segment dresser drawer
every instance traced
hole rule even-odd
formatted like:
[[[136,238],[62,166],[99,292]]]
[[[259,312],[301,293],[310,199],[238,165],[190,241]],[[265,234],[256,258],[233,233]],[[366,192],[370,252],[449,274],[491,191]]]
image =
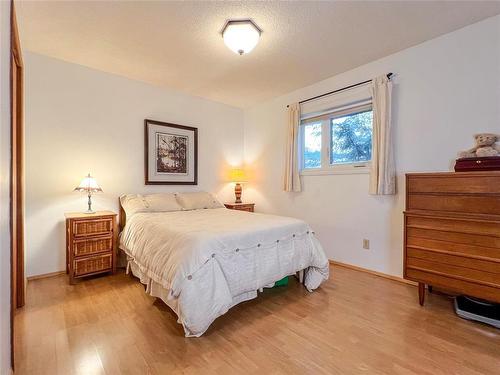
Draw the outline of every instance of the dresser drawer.
[[[442,288],[460,294],[468,295],[494,302],[500,303],[500,289],[489,285],[482,285],[477,283],[451,277],[444,275],[409,268],[405,270],[405,278]]]
[[[462,233],[419,228],[407,227],[406,230],[407,240],[414,238],[419,238],[432,240],[436,240],[454,243],[477,246],[495,248],[500,248],[500,237],[481,235],[466,233]]]
[[[426,193],[424,194],[409,194],[407,201],[407,210],[416,210],[450,212],[477,214],[487,214],[494,215],[500,213],[500,195],[445,195],[430,193]]]
[[[484,259],[488,260],[491,259],[500,261],[500,248],[481,246],[464,243],[450,242],[443,241],[438,239],[407,236],[406,243],[407,248],[413,248],[431,251],[448,253],[451,255],[466,255],[475,257],[479,259]]]
[[[89,236],[93,236],[97,235],[102,234],[112,233],[113,229],[113,218],[101,218],[103,219],[87,220],[77,220],[73,221],[73,235],[76,237]]]
[[[95,273],[102,272],[107,270],[111,271],[113,267],[112,261],[113,257],[112,253],[92,257],[75,259],[74,264],[74,276],[80,276]]]
[[[73,243],[73,252],[75,256],[86,256],[104,252],[111,252],[113,249],[113,235],[105,235],[107,236],[93,237],[87,237],[76,239]]]
[[[449,217],[416,216],[415,216],[408,215],[406,221],[407,227],[438,230],[442,231],[463,233],[485,235],[500,237],[500,222],[475,220],[469,219],[464,220],[459,218]]]
[[[488,272],[484,270],[479,270],[462,266],[458,266],[444,263],[440,263],[433,260],[427,260],[416,258],[408,257],[406,261],[406,265],[408,269],[415,269],[433,273],[470,282],[480,283],[484,283],[494,287],[500,288],[500,275],[498,272],[498,268],[490,267],[496,272]]]
[[[446,265],[461,267],[498,274],[499,281],[500,279],[500,259],[495,259],[491,260],[476,258],[469,256],[465,256],[457,254],[450,254],[437,251],[418,249],[420,248],[407,247],[407,259],[414,258]],[[412,261],[408,261],[408,266],[412,265]]]
[[[496,194],[500,195],[500,172],[483,174],[481,172],[467,173],[428,174],[424,175],[416,174],[407,174],[407,191],[409,194],[416,193],[422,194],[423,193],[471,194]]]

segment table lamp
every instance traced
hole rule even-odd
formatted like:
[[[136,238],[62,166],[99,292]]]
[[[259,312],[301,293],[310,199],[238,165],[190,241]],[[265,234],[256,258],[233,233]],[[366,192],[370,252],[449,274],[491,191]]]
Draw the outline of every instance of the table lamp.
[[[242,188],[241,184],[248,181],[247,180],[244,170],[239,168],[236,168],[231,170],[230,175],[230,180],[231,182],[235,182],[235,199],[236,197],[235,203],[242,203],[241,198],[242,192]]]
[[[97,183],[95,179],[89,174],[85,177],[83,178],[79,185],[73,190],[75,191],[84,192],[88,194],[88,210],[84,213],[91,214],[96,212],[94,211],[93,211],[91,206],[92,204],[91,198],[92,194],[98,192],[102,192],[101,188]]]

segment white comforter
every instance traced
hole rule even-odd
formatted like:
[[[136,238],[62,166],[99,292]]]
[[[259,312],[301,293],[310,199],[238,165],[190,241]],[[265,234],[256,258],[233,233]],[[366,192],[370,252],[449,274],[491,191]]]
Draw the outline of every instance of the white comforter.
[[[286,276],[305,269],[305,286],[311,291],[319,286],[329,275],[328,261],[318,241],[306,223],[293,218],[244,212],[221,208],[215,209],[170,212],[138,213],[129,218],[120,238],[120,248],[126,252],[133,272],[147,285],[150,293],[163,299],[177,314],[187,336],[201,336],[214,320],[237,303],[256,297],[258,289],[269,285]]]

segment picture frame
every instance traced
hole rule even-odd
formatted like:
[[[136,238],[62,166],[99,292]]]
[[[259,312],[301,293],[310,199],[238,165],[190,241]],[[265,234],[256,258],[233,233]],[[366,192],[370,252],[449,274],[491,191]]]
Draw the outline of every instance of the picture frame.
[[[197,185],[198,171],[198,128],[164,122],[148,119],[144,119],[145,135],[145,185]]]

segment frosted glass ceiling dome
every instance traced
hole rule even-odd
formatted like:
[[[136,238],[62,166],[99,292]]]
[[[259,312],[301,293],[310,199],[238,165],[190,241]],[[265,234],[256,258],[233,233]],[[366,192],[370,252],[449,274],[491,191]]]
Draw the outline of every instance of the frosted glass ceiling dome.
[[[228,20],[226,23],[222,31],[223,40],[227,47],[237,54],[242,55],[248,53],[253,50],[259,41],[261,30],[252,20]]]

